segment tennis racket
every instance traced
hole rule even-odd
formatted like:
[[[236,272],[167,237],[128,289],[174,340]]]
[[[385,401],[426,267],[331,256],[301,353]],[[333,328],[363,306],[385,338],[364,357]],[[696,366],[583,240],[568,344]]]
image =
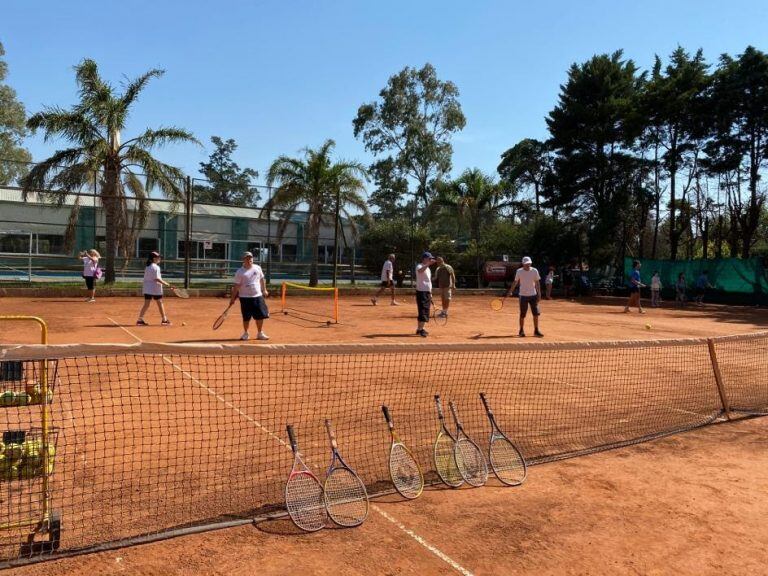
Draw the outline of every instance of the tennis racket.
[[[230,302],[229,306],[226,309],[215,321],[211,329],[216,330],[221,327],[224,322],[228,316],[229,310],[233,306],[234,302]]]
[[[187,289],[174,287],[175,286],[171,285],[169,287],[174,294],[178,297],[183,299],[187,299],[190,297],[188,291],[186,290]]]
[[[369,504],[368,495],[364,483],[344,461],[339,453],[336,439],[330,421],[325,419],[325,424],[332,450],[332,459],[327,474],[324,486],[325,505],[329,515],[336,524],[346,527],[353,527],[362,524],[368,515]]]
[[[464,481],[458,469],[454,454],[455,439],[446,426],[440,395],[434,395],[439,421],[439,428],[437,437],[434,444],[433,453],[435,468],[438,475],[443,482],[450,487],[457,488],[461,486]]]
[[[454,403],[451,401],[449,405],[457,427],[457,434],[454,448],[454,456],[457,467],[462,478],[469,484],[476,487],[484,485],[487,481],[488,477],[488,473],[487,464],[480,448],[467,436],[459,419]]]
[[[391,479],[396,490],[405,498],[414,499],[421,495],[424,487],[424,479],[420,468],[414,457],[396,433],[389,410],[386,405],[382,405],[382,410],[390,431],[391,443],[389,461],[389,470]]]
[[[441,305],[438,307],[435,303],[433,299],[431,299],[431,312],[432,320],[437,324],[441,326],[445,326],[447,324],[448,318],[447,314],[443,314],[444,311]]]
[[[527,468],[523,455],[511,440],[500,430],[484,393],[479,394],[486,411],[491,427],[491,433],[489,443],[488,458],[494,473],[501,482],[509,486],[518,486],[526,480]]]
[[[495,311],[500,311],[503,309],[504,305],[507,295],[495,298],[491,300],[490,305],[491,309]]]
[[[326,524],[328,514],[324,503],[323,488],[318,479],[304,463],[298,448],[293,427],[288,424],[287,431],[294,458],[293,466],[285,486],[285,497],[286,507],[291,519],[298,528],[308,532],[312,532],[322,529]]]

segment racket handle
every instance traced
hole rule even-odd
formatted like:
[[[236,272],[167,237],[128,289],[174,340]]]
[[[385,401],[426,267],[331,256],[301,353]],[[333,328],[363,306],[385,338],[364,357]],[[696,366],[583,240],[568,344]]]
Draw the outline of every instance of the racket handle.
[[[330,441],[333,448],[335,449],[337,446],[336,438],[335,437],[330,420],[326,419],[324,422],[327,432]]]
[[[386,405],[382,405],[382,411],[390,429],[393,429],[393,424],[389,410],[387,406]]]
[[[286,428],[292,450],[295,452],[297,448],[297,444],[294,430],[292,425],[288,424]]]
[[[459,428],[461,427],[461,424],[457,415],[457,412],[454,404],[453,401],[449,401],[449,407],[456,423]]]
[[[439,394],[436,394],[434,397],[436,404],[439,419],[442,420],[444,419],[443,407],[442,406],[441,398]]]
[[[487,413],[492,414],[492,412],[489,406],[484,392],[481,392],[479,395],[484,406],[487,412]]]

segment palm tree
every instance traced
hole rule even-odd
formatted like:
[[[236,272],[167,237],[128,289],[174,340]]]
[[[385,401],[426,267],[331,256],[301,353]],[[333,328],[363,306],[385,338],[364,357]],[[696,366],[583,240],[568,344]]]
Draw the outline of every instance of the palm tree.
[[[151,79],[161,77],[165,71],[153,69],[126,84],[122,94],[116,94],[115,89],[100,77],[97,65],[93,60],[85,59],[75,69],[80,101],[68,110],[58,107],[48,107],[28,119],[27,126],[34,131],[40,129],[44,131],[46,141],[60,136],[71,143],[71,147],[57,151],[46,160],[36,165],[22,181],[24,197],[32,191],[47,196],[61,205],[68,195],[75,194],[75,204],[71,215],[68,236],[74,231],[81,192],[98,181],[99,199],[104,209],[106,224],[106,265],[105,282],[112,283],[115,279],[115,259],[119,251],[130,257],[137,229],[142,229],[148,215],[148,193],[155,188],[174,201],[184,201],[183,174],[180,169],[158,161],[151,154],[152,149],[170,143],[189,142],[199,144],[189,131],[174,127],[147,129],[137,137],[121,142],[121,138],[131,106]],[[128,219],[133,205],[133,217]]]
[[[304,158],[280,156],[270,166],[267,177],[267,185],[278,185],[264,209],[283,209],[277,233],[278,243],[281,239],[295,212],[304,204],[308,207],[307,237],[311,240],[313,250],[310,272],[310,287],[318,284],[318,250],[320,229],[323,224],[334,224],[334,214],[346,217],[354,233],[356,232],[354,220],[349,211],[349,206],[361,212],[367,217],[369,213],[363,194],[366,170],[360,163],[343,161],[334,163],[330,156],[336,142],[329,139],[318,149],[303,148]]]

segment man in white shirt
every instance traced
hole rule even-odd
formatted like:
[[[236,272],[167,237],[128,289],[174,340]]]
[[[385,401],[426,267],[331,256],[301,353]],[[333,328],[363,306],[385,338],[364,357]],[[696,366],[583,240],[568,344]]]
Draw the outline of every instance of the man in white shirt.
[[[389,288],[391,292],[391,305],[398,305],[395,296],[394,268],[395,254],[389,254],[385,262],[382,267],[381,276],[381,284],[379,290],[371,299],[373,306],[377,304],[378,297]]]
[[[243,255],[243,266],[236,271],[230,303],[231,306],[239,296],[244,332],[240,339],[245,341],[249,339],[249,327],[251,318],[255,319],[258,332],[257,340],[268,340],[269,338],[263,331],[263,325],[264,319],[269,318],[269,312],[265,300],[269,295],[266,285],[265,277],[261,268],[253,263],[253,254],[247,251]]]
[[[518,286],[520,287],[519,295],[520,311],[519,323],[520,327],[519,332],[519,337],[525,337],[524,326],[524,322],[529,305],[533,316],[534,326],[534,335],[538,337],[543,337],[543,335],[539,330],[539,311],[538,304],[541,298],[541,279],[538,270],[532,267],[532,262],[531,258],[526,256],[522,260],[523,266],[516,271],[514,283],[508,291],[507,296],[511,295]]]
[[[427,337],[428,333],[424,328],[425,324],[429,322],[432,287],[430,266],[435,263],[435,259],[430,252],[424,252],[421,259],[421,263],[416,266],[416,298],[418,318],[418,324],[416,334],[422,337]]]

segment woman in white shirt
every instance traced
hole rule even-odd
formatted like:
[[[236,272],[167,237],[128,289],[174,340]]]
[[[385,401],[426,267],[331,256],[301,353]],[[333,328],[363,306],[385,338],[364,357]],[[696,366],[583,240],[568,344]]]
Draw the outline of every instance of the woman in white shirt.
[[[85,281],[87,290],[89,290],[89,296],[84,300],[87,302],[95,302],[95,281],[99,270],[98,265],[100,255],[98,251],[94,249],[80,252],[79,257],[83,264],[83,271],[82,275]]]
[[[151,252],[147,260],[144,274],[143,287],[144,302],[139,314],[136,324],[142,326],[149,325],[144,319],[144,315],[148,309],[152,300],[156,300],[162,319],[161,324],[165,326],[171,325],[164,308],[163,299],[163,286],[166,286],[173,290],[172,286],[162,279],[159,263],[161,257],[159,253],[155,252]]]

